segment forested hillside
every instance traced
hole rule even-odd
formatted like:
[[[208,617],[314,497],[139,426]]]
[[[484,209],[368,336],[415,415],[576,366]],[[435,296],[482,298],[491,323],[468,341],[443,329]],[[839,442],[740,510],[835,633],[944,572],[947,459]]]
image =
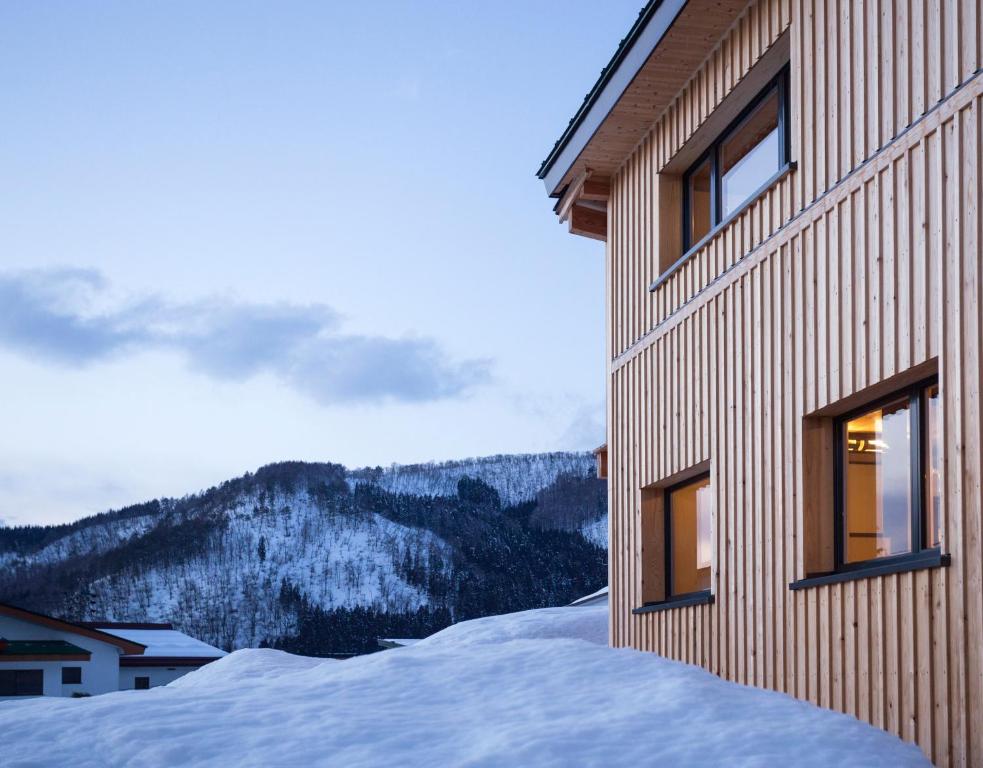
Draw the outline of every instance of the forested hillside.
[[[61,526],[0,528],[0,600],[77,620],[166,621],[226,650],[267,644],[311,655],[373,651],[378,636],[421,636],[461,619],[564,603],[606,582],[606,494],[603,482],[595,479],[591,455],[562,453],[494,457],[442,464],[351,470],[340,465],[293,462],[271,465],[193,496],[149,502]]]

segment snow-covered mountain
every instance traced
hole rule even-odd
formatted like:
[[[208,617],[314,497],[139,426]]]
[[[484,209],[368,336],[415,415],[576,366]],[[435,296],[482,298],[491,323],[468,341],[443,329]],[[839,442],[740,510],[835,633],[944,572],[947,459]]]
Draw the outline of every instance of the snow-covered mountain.
[[[348,476],[353,483],[369,481],[390,492],[423,496],[450,496],[455,494],[460,477],[468,477],[480,479],[495,489],[505,505],[513,505],[535,498],[538,492],[549,486],[562,474],[583,476],[594,472],[595,459],[591,453],[553,452],[555,453],[500,455],[481,458],[407,465],[394,464],[387,468],[367,468],[351,471]]]
[[[494,457],[433,464],[350,470],[339,465],[292,462],[272,465],[184,499],[165,499],[91,517],[66,526],[0,529],[0,599],[72,618],[92,620],[169,621],[203,640],[230,649],[267,643],[313,653],[367,651],[378,634],[415,634],[439,628],[454,619],[564,602],[601,585],[605,578],[606,501],[604,483],[595,479],[591,454],[555,453]]]

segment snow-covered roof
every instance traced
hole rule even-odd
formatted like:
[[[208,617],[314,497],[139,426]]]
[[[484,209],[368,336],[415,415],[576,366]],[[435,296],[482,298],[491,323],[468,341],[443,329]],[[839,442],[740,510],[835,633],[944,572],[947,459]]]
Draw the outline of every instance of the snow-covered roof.
[[[114,635],[147,646],[142,657],[193,657],[212,658],[225,656],[226,652],[174,629],[148,629],[120,628],[107,624],[99,627],[100,631],[106,632]]]
[[[378,641],[381,646],[385,648],[405,647],[414,645],[421,641],[418,639],[395,638],[380,638]]]
[[[608,585],[595,592],[577,599],[570,604],[572,606],[582,606],[606,603],[608,598]]]

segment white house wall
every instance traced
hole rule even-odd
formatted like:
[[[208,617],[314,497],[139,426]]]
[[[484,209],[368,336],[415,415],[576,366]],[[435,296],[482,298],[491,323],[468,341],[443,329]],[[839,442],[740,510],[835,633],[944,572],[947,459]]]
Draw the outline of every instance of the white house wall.
[[[135,688],[135,677],[150,677],[150,686],[155,687],[165,685],[199,668],[190,666],[168,667],[121,667],[119,674],[119,690],[130,690]]]
[[[86,636],[59,630],[7,616],[0,616],[0,637],[13,641],[61,640],[91,652],[90,661],[0,662],[0,669],[42,669],[44,673],[44,696],[70,696],[74,691],[94,695],[119,690],[119,662],[120,652],[116,646]],[[82,683],[78,685],[61,685],[61,667],[82,667]],[[3,697],[18,699],[23,697]]]

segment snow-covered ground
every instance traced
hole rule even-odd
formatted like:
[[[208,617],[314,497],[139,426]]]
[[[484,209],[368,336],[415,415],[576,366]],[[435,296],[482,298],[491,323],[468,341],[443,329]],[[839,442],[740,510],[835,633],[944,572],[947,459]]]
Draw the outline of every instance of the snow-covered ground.
[[[0,703],[0,761],[7,768],[50,766],[463,766],[784,766],[927,766],[918,749],[850,717],[826,711],[781,695],[725,682],[700,669],[632,650],[607,648],[606,606],[534,610],[462,623],[417,644],[345,661],[318,660],[271,650],[240,650],[167,686],[146,691],[126,691],[85,699],[44,699]]]

